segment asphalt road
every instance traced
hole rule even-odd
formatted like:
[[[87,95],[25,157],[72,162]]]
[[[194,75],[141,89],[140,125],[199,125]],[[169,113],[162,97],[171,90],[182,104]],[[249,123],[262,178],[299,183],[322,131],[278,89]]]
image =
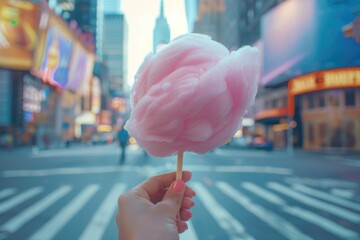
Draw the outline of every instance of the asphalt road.
[[[300,152],[290,154],[282,152],[247,151],[231,149],[218,149],[205,155],[186,153],[184,157],[184,169],[193,171],[193,178],[189,184],[197,193],[192,219],[189,223],[189,229],[180,237],[184,240],[289,239],[299,240],[314,239],[360,239],[360,156],[350,156],[315,154]],[[127,159],[124,166],[118,165],[120,150],[115,144],[102,146],[79,146],[68,149],[49,150],[37,152],[23,149],[0,153],[0,239],[117,239],[118,233],[115,220],[117,196],[150,176],[176,170],[176,161],[174,157],[160,159],[146,156],[143,152],[134,146],[128,149]]]

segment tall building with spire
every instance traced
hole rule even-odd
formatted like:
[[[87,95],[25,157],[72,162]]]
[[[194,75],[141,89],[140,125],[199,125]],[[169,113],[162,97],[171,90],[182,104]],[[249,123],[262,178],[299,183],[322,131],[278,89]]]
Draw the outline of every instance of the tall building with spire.
[[[169,43],[170,39],[170,29],[166,18],[164,14],[164,4],[163,0],[161,0],[160,5],[160,15],[157,17],[155,26],[153,34],[153,50],[154,54],[156,52],[159,45]]]

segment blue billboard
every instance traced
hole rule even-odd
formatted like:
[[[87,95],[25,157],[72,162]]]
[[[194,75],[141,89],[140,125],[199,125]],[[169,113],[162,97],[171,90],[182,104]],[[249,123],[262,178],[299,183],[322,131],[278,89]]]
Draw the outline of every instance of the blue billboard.
[[[48,31],[46,41],[45,49],[43,58],[41,66],[41,70],[44,74],[44,80],[48,82],[53,85],[63,88],[67,84],[69,75],[69,65],[71,57],[73,45],[71,41],[64,35],[62,35],[60,30],[56,28],[52,27]]]
[[[264,55],[262,82],[265,86],[276,86],[294,77],[304,74],[312,72],[337,68],[360,66],[360,0],[287,0],[270,11],[262,17],[261,24],[261,33],[263,41]]]

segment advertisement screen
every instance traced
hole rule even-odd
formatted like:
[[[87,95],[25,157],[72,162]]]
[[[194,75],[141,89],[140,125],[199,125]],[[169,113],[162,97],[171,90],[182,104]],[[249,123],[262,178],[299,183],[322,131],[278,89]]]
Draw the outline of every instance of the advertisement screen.
[[[32,54],[36,44],[37,36],[37,29],[39,18],[39,8],[38,4],[35,4],[28,1],[19,1],[1,0],[0,3],[0,67],[3,67],[13,69],[27,70],[31,68]]]
[[[338,0],[334,1],[316,0],[288,0],[279,5],[263,16],[261,23],[261,33],[263,41],[264,60],[263,64],[262,84],[269,86],[273,86],[285,82],[291,78],[308,73],[312,72],[338,68],[351,67],[360,65],[360,20],[356,13],[356,9],[359,9],[360,3],[358,0]]]
[[[94,58],[93,54],[88,53],[85,49],[78,44],[76,44],[73,49],[73,53],[71,62],[71,66],[69,72],[69,80],[65,88],[72,91],[76,93],[82,93],[85,85],[90,83],[89,82],[92,74],[94,63],[95,58]]]
[[[41,65],[41,71],[43,74],[42,79],[43,77],[44,81],[62,88],[67,84],[69,75],[69,66],[72,50],[72,42],[63,35],[61,35],[59,29],[52,27],[48,31],[46,39],[45,49],[43,59]]]

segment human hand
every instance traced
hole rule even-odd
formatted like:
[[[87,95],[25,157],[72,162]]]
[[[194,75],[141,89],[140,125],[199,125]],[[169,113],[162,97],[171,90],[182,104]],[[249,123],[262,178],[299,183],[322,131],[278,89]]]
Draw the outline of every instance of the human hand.
[[[179,240],[179,233],[184,232],[187,228],[186,220],[187,222],[192,216],[190,209],[194,204],[191,197],[195,196],[195,192],[189,187],[185,186],[185,182],[189,181],[191,177],[191,173],[187,171],[183,171],[183,180],[180,179],[176,180],[176,173],[174,172],[152,177],[119,197],[118,202],[119,210],[116,218],[119,231],[119,239],[124,240]]]

